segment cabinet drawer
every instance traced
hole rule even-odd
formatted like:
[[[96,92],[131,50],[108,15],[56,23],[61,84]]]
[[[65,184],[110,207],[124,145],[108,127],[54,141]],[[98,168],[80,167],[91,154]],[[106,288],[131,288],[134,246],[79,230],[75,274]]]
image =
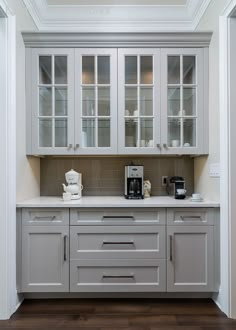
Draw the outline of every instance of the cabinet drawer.
[[[167,223],[170,225],[184,225],[188,224],[199,225],[213,225],[214,223],[214,209],[208,208],[170,208],[168,209],[167,210]]]
[[[73,292],[143,292],[166,291],[166,262],[162,259],[147,259],[137,261],[128,259],[126,260],[112,260],[114,259],[102,260],[97,259],[95,260],[72,260],[70,264],[70,291]]]
[[[165,243],[166,229],[164,225],[158,226],[146,226],[148,227],[140,226],[92,226],[72,226],[70,229],[70,251],[72,259],[95,258],[165,258],[165,253],[166,245]]]
[[[23,208],[22,211],[22,224],[25,225],[69,225],[69,209],[55,208]]]
[[[112,225],[110,224],[118,225],[143,224],[147,225],[147,222],[157,224],[165,224],[166,212],[164,208],[140,208],[136,209],[132,208],[95,208],[91,209],[70,209],[70,221],[71,225],[92,225],[96,224],[103,225]]]

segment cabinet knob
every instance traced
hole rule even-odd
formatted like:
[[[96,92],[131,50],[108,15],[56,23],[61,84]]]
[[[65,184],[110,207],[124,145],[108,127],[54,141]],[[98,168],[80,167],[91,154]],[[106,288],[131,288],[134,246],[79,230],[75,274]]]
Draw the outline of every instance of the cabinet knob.
[[[157,148],[161,149],[161,147],[160,143],[157,143],[156,146]]]
[[[80,144],[76,144],[74,148],[74,150],[78,149],[80,146]]]
[[[163,143],[163,147],[166,149],[168,149],[168,147],[167,143]]]

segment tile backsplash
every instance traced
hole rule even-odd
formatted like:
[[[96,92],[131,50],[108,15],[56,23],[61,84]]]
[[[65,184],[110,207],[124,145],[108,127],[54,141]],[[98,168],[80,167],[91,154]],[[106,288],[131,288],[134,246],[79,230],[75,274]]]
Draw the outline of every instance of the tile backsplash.
[[[144,165],[144,179],[149,179],[152,185],[151,193],[153,196],[162,195],[167,195],[166,190],[161,184],[161,177],[165,175],[168,176],[183,176],[186,182],[187,195],[191,195],[194,189],[194,162],[193,158],[187,157],[147,157],[143,156],[139,157],[131,157],[87,157],[71,158],[55,157],[45,158],[40,160],[40,192],[41,196],[58,196],[62,194],[63,190],[62,183],[65,183],[65,172],[73,169],[78,172],[82,173],[82,182],[84,187],[82,195],[86,196],[97,195],[101,196],[109,195],[118,196],[124,194],[124,166],[128,165],[132,162],[136,165]]]

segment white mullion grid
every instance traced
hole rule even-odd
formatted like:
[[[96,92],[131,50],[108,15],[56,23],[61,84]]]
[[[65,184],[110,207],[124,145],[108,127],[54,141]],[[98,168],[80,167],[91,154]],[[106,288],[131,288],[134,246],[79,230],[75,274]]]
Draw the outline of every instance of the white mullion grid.
[[[181,113],[180,124],[180,146],[183,147],[184,134],[184,130],[183,125],[184,125],[183,120],[183,55],[180,55],[180,109]]]
[[[55,146],[55,66],[54,68],[55,60],[55,55],[52,55],[52,143],[53,149]]]
[[[98,101],[98,57],[99,56],[95,55],[95,86],[94,84],[95,91],[94,98],[95,116],[95,146],[97,149],[98,145],[98,103],[97,105]]]
[[[141,127],[140,110],[140,80],[141,60],[140,62],[141,55],[137,55],[137,104],[138,116],[137,121],[138,134],[137,136],[138,144],[140,147],[141,135]]]

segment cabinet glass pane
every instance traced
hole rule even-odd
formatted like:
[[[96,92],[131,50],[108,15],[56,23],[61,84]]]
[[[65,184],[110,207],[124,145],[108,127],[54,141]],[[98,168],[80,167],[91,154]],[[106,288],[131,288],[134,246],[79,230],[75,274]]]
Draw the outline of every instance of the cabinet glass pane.
[[[61,88],[55,87],[55,115],[58,116],[66,116],[67,114],[67,102],[68,98],[67,97],[67,88],[65,87],[59,87]]]
[[[181,136],[181,119],[177,119],[169,118],[168,121],[168,145],[171,147],[178,147],[180,146]]]
[[[52,119],[39,119],[39,147],[52,147]]]
[[[83,87],[82,90],[82,110],[83,116],[94,116],[95,114],[95,88],[93,87]]]
[[[180,56],[168,56],[168,84],[180,84]]]
[[[135,120],[130,119],[126,119],[125,122],[125,147],[134,147],[138,146],[138,119],[133,119]]]
[[[183,126],[184,138],[183,143],[184,141],[184,147],[195,147],[196,145],[196,119],[184,119]]]
[[[97,62],[98,68],[98,84],[109,84],[110,82],[110,57],[108,56],[98,56],[98,64]]]
[[[140,122],[140,126],[141,128],[140,133],[141,131],[140,138],[140,147],[153,147],[153,120],[151,119],[141,119]]]
[[[110,88],[108,87],[98,87],[98,116],[110,116]]]
[[[186,84],[195,84],[196,82],[196,71],[195,56],[183,56],[183,83]]]
[[[66,147],[67,145],[67,119],[55,119],[55,147]]]
[[[52,116],[52,88],[50,87],[39,87],[39,115],[42,116]]]
[[[126,56],[125,59],[125,84],[137,84],[137,56]]]
[[[51,84],[52,82],[52,57],[50,56],[39,56],[39,84]]]
[[[104,119],[98,119],[98,147],[110,147],[110,120]]]
[[[189,116],[196,115],[196,88],[183,88],[183,115]]]
[[[176,116],[180,115],[180,88],[170,88],[169,86],[168,91],[168,115],[171,116]]]
[[[82,83],[85,84],[94,84],[95,82],[95,57],[93,56],[83,56],[82,59]]]
[[[82,146],[87,147],[95,147],[95,119],[83,119],[82,124],[82,138],[84,145]]]
[[[67,57],[65,56],[55,56],[54,63],[55,61],[55,84],[67,84]]]
[[[126,87],[125,90],[125,115],[128,116],[137,116],[138,107],[137,96],[137,88],[135,87]]]
[[[153,88],[146,88],[141,87],[140,90],[140,115],[145,116],[152,116],[153,114]]]
[[[152,56],[141,56],[140,59],[140,72],[141,70],[140,76],[140,80],[141,84],[152,84],[153,82],[153,60]]]

